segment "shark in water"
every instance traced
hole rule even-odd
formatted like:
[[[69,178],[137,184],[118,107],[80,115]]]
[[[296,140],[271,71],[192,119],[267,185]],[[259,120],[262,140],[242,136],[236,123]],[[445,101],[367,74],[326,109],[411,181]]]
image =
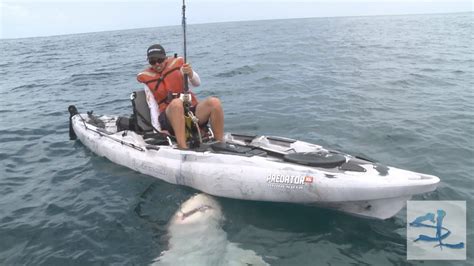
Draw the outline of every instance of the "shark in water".
[[[224,220],[220,205],[213,197],[205,194],[197,194],[189,199],[181,205],[170,221],[168,229],[169,241],[169,250],[165,251],[157,258],[153,261],[152,265],[204,265],[208,266],[219,265],[269,265],[259,256],[253,250],[245,250],[241,248],[236,244],[228,241],[226,232],[222,228],[222,224]]]

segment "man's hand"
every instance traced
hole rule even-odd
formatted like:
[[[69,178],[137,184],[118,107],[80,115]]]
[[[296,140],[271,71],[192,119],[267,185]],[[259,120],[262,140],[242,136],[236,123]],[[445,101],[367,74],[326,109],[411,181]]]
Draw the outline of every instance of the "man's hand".
[[[187,63],[183,65],[182,69],[183,73],[188,75],[189,79],[192,79],[193,77],[193,70],[190,64],[188,63]]]

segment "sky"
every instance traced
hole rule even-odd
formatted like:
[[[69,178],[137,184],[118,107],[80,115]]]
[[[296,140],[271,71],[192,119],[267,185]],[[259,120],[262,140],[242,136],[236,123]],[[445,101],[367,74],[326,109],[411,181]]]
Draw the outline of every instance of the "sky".
[[[18,38],[104,31],[177,25],[181,24],[182,0],[59,0],[0,0],[0,38]],[[273,19],[317,17],[356,16],[414,14],[473,12],[473,0],[294,0],[186,0],[186,15],[188,24],[234,21]]]

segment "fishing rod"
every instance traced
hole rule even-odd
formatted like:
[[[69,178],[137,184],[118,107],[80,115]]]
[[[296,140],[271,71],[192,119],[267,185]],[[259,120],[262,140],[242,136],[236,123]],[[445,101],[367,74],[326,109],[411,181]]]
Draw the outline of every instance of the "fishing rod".
[[[185,11],[186,9],[185,0],[183,0],[182,11],[182,20],[183,36],[183,40],[184,60],[185,65],[187,62],[187,57],[186,38],[186,16]],[[188,75],[186,74],[184,74],[184,92],[187,93],[188,93],[189,89],[188,82]]]
[[[189,131],[192,138],[192,146],[199,147],[202,142],[202,137],[199,125],[199,121],[197,117],[191,112],[190,108],[192,104],[192,97],[189,91],[188,76],[187,74],[183,74],[184,83],[183,94],[183,101],[185,113],[185,126]],[[182,19],[183,37],[184,63],[187,64],[186,31],[186,9],[185,0],[183,0],[182,9]],[[194,124],[194,129],[192,128]]]

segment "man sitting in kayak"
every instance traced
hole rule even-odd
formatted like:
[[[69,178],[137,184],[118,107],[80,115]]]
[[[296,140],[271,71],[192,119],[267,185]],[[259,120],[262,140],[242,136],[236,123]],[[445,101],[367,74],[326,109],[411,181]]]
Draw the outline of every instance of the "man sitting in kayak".
[[[186,140],[184,110],[183,102],[179,97],[184,88],[184,74],[187,74],[190,87],[196,87],[200,85],[200,79],[197,73],[194,72],[190,64],[185,64],[183,58],[179,57],[167,57],[164,48],[158,44],[154,44],[147,49],[147,57],[150,67],[137,75],[137,80],[141,83],[145,83],[145,90],[147,97],[147,102],[150,108],[151,119],[154,127],[162,131],[167,131],[176,137],[179,148],[186,149],[188,148]],[[224,119],[223,110],[219,99],[215,97],[210,97],[199,103],[194,93],[191,92],[192,105],[191,110],[199,120],[199,125],[203,125],[207,124],[209,120],[216,140],[223,141],[223,131]]]

